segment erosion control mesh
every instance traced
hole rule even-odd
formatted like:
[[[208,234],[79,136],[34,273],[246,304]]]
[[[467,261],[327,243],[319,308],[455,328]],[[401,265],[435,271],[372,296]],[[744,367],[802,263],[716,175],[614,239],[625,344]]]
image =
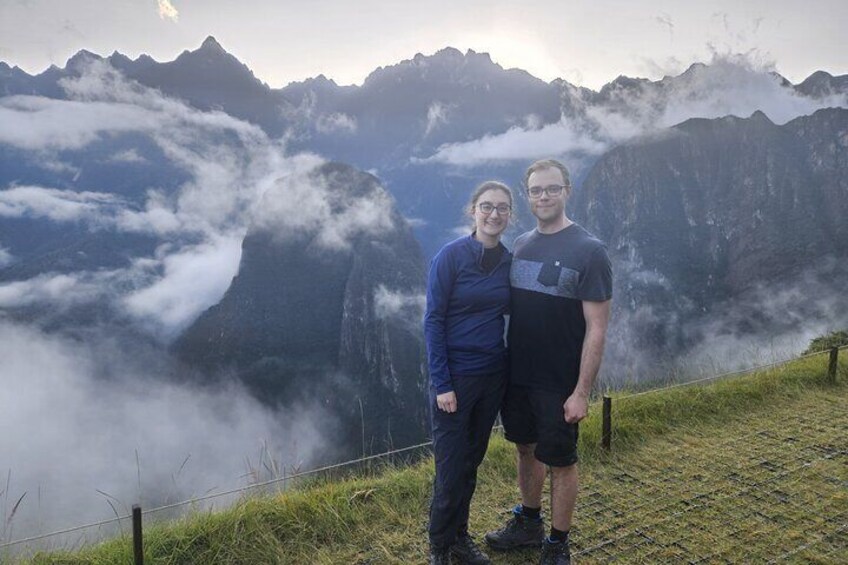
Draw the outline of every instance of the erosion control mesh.
[[[677,434],[604,466],[595,466],[582,484],[576,513],[579,525],[574,528],[573,548],[581,563],[633,562],[724,563],[757,562],[805,562],[848,563],[848,411],[845,395],[821,411],[810,405],[801,413],[783,411],[738,422],[714,435]]]

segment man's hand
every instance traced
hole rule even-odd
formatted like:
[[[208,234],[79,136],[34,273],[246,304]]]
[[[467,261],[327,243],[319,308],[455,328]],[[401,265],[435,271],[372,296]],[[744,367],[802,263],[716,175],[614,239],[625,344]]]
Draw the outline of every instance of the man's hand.
[[[437,395],[436,399],[438,408],[443,411],[448,413],[452,413],[456,412],[457,408],[457,401],[456,396],[454,390],[449,392]]]
[[[575,392],[569,396],[563,406],[564,410],[564,418],[567,423],[571,424],[579,422],[587,416],[588,412],[588,397],[578,392]]]

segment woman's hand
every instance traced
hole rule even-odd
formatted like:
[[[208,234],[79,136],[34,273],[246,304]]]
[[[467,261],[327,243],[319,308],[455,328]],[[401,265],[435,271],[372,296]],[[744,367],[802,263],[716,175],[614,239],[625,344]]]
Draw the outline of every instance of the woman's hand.
[[[438,408],[443,411],[448,413],[452,413],[456,412],[457,408],[457,401],[456,396],[454,391],[447,392],[437,395],[436,399]]]

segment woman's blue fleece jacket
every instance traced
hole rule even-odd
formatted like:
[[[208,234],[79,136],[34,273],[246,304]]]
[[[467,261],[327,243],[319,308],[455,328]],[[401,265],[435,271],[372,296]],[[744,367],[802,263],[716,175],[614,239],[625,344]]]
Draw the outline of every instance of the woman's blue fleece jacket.
[[[466,375],[483,375],[505,369],[506,349],[504,341],[504,316],[508,310],[510,295],[509,273],[512,256],[505,248],[500,263],[488,274],[484,273],[481,265],[484,249],[482,244],[469,235],[448,243],[435,256],[430,265],[427,288],[427,304],[424,323],[431,383],[438,395],[453,390],[452,379]]]

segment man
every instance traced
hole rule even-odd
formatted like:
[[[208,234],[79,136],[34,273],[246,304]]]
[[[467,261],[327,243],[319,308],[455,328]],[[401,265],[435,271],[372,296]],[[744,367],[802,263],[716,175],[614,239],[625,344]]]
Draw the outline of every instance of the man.
[[[577,451],[578,423],[587,416],[589,395],[600,366],[610,312],[612,277],[610,262],[604,244],[567,217],[565,207],[572,188],[567,167],[554,160],[543,160],[532,163],[525,175],[525,190],[538,227],[516,239],[511,270],[511,315],[508,333],[511,361],[510,381],[501,412],[506,438],[516,444],[518,453],[518,481],[522,499],[505,528],[486,534],[486,542],[494,549],[503,550],[542,545],[541,565],[570,564],[568,537],[578,488]],[[546,539],[540,509],[546,466],[550,467],[551,485],[551,529]]]

